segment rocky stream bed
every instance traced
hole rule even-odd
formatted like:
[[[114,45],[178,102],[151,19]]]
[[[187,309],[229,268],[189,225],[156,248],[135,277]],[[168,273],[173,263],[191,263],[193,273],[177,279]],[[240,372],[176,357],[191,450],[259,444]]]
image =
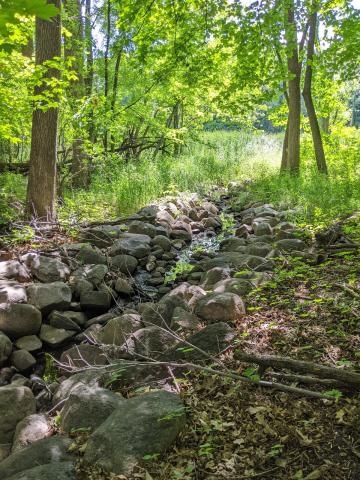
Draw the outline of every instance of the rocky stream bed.
[[[234,185],[229,191],[217,191],[211,201],[194,194],[165,199],[162,203],[148,206],[126,219],[82,228],[77,243],[67,243],[54,250],[34,251],[0,262],[0,479],[5,480],[53,480],[91,478],[85,472],[95,466],[105,472],[129,476],[147,459],[166,451],[186,425],[187,412],[178,391],[177,378],[183,375],[183,365],[211,365],[231,344],[235,335],[233,326],[247,314],[243,297],[271,278],[277,259],[292,255],[316,264],[317,253],[298,228],[287,220],[289,211],[276,211],[272,205],[256,203],[235,208],[233,198],[246,186]],[[86,432],[87,438],[80,452],[74,449],[72,435]]]

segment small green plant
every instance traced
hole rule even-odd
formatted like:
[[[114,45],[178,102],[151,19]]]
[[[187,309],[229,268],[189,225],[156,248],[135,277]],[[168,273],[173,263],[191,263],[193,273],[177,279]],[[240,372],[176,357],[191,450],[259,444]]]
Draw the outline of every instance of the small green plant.
[[[167,284],[175,280],[176,280],[177,276],[182,275],[182,274],[191,272],[193,270],[193,266],[189,263],[185,261],[181,260],[165,275],[164,285],[165,284],[166,285]]]
[[[50,355],[47,353],[45,353],[45,371],[43,377],[43,378],[46,383],[50,383],[55,382],[58,380],[59,374],[58,370],[55,364],[54,358]]]
[[[205,443],[201,445],[200,444],[198,454],[199,452],[199,456],[204,456],[206,457],[211,456],[214,449],[212,445],[209,443]]]

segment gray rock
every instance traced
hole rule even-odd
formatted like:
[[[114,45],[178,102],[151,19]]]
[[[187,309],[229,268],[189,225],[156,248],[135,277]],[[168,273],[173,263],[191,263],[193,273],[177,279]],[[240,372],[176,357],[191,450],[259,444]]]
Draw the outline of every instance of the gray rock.
[[[228,279],[222,280],[215,284],[213,289],[215,293],[221,293],[228,292],[233,293],[240,296],[248,294],[254,287],[250,281],[245,279],[237,278],[232,278]]]
[[[135,466],[141,464],[145,455],[154,454],[160,454],[168,448],[175,440],[185,423],[185,412],[183,404],[178,396],[169,392],[159,391],[145,394],[128,400],[122,403],[90,437],[87,443],[84,459],[86,463],[99,465],[106,470],[119,474],[129,475]]]
[[[156,230],[155,226],[149,223],[143,222],[144,221],[135,220],[129,224],[129,230],[128,228],[129,233],[147,235],[152,238],[156,236]]]
[[[209,325],[200,331],[191,336],[186,338],[188,343],[180,342],[166,352],[161,359],[168,361],[178,361],[182,360],[189,361],[195,361],[204,360],[205,356],[198,349],[189,347],[189,343],[194,346],[210,355],[217,355],[229,345],[235,336],[235,331],[226,323],[221,322]]]
[[[32,305],[24,304],[0,304],[0,330],[11,338],[14,339],[27,335],[37,334],[39,332],[42,321],[42,316],[40,311]]]
[[[91,283],[95,287],[99,286],[103,281],[105,276],[108,272],[108,267],[105,265],[86,265],[81,267],[73,272],[71,280],[71,284],[75,284],[81,280],[85,280]]]
[[[92,431],[101,425],[120,404],[125,401],[122,397],[106,389],[82,384],[72,390],[61,412],[61,427],[66,432],[76,431],[78,429],[88,429]]]
[[[136,258],[142,258],[147,256],[150,252],[150,243],[151,239],[148,235],[144,235],[131,233],[125,233],[127,234],[122,234],[120,238],[116,241],[109,250],[109,256],[115,256],[120,254],[124,254],[132,256]]]
[[[42,343],[38,336],[34,335],[29,335],[20,338],[15,341],[15,345],[18,349],[23,350],[27,350],[28,352],[32,352],[40,350],[42,347]]]
[[[210,290],[219,281],[230,277],[230,274],[229,269],[225,268],[217,267],[214,268],[209,270],[203,273],[201,279],[201,285],[204,290]]]
[[[40,465],[27,470],[10,477],[6,480],[69,480],[76,480],[76,474],[74,464],[71,460],[67,462],[55,462],[50,464]]]
[[[298,239],[291,239],[287,238],[289,239],[284,239],[277,241],[276,246],[278,248],[281,250],[289,251],[296,250],[301,251],[305,249],[306,245],[302,240]]]
[[[0,280],[0,303],[22,303],[27,301],[26,291],[24,286],[14,281],[8,280]]]
[[[220,243],[220,250],[226,252],[238,252],[242,253],[245,251],[246,243],[244,239],[242,238],[234,237],[230,237],[225,239]]]
[[[100,225],[100,226],[88,228],[83,230],[80,235],[80,238],[82,241],[91,243],[101,248],[106,247],[112,244],[122,233],[125,228],[121,225]]]
[[[201,224],[207,229],[216,229],[220,228],[222,224],[220,219],[218,218],[220,217],[209,217],[202,219]]]
[[[163,251],[167,252],[171,250],[171,241],[166,237],[168,236],[161,235],[157,235],[153,238],[152,243],[152,244],[160,247]]]
[[[84,326],[87,322],[87,317],[85,313],[80,311],[75,311],[69,310],[71,311],[58,312],[63,316],[71,320],[79,326]]]
[[[131,295],[133,293],[133,289],[129,281],[123,278],[119,277],[116,281],[115,286],[115,290],[119,293],[127,295]]]
[[[26,417],[17,424],[15,431],[12,448],[12,454],[40,440],[48,437],[52,435],[52,429],[50,425],[50,421],[47,415],[43,414],[33,414]]]
[[[60,281],[66,281],[70,275],[70,271],[67,265],[62,262],[59,258],[53,258],[37,254],[38,253],[29,253],[22,256],[21,258],[25,263],[28,267],[33,275],[39,280],[44,283],[48,283]]]
[[[261,222],[255,221],[254,221],[252,225],[253,226],[254,234],[258,236],[267,235],[272,235],[273,231],[271,225],[268,223],[264,221],[259,221]]]
[[[16,387],[12,386],[5,386],[0,388],[0,416],[1,420],[0,425],[0,444],[11,444],[12,442],[15,430],[17,424],[27,416],[35,413],[36,407],[36,403],[33,394],[29,388],[24,386],[20,386]],[[0,478],[4,478],[1,475],[1,463],[0,468]]]
[[[0,464],[0,478],[6,480],[19,480],[20,476],[20,472],[25,472],[30,469],[34,468],[34,465],[40,466],[50,464],[53,469],[53,476],[43,477],[44,480],[53,480],[62,479],[63,477],[55,477],[55,468],[56,462],[60,462],[71,461],[71,456],[67,451],[72,441],[65,437],[57,436],[40,440],[12,454]],[[25,477],[23,479],[40,480],[40,476]],[[65,477],[68,480],[70,477]]]
[[[92,366],[105,366],[108,362],[104,353],[100,348],[94,345],[83,344],[72,347],[63,352],[60,358],[61,364],[69,367],[82,368]]]
[[[90,282],[84,278],[80,278],[80,279],[72,281],[71,285],[74,293],[77,298],[81,298],[79,297],[84,293],[86,293],[92,291],[94,287],[94,285]]]
[[[62,329],[55,328],[47,324],[43,324],[41,328],[39,336],[41,340],[49,346],[54,348],[62,344],[68,340],[76,334],[76,331],[70,331]]]
[[[53,405],[55,406],[69,397],[70,393],[76,388],[80,385],[87,385],[95,387],[102,387],[102,381],[107,371],[106,369],[95,368],[95,369],[90,368],[85,371],[75,374],[64,380],[60,384],[56,390],[53,397]]]
[[[25,265],[16,260],[9,260],[7,261],[0,262],[0,279],[6,279],[15,280],[21,282],[27,282],[31,280],[30,274]]]
[[[172,333],[156,326],[150,326],[138,330],[126,341],[126,345],[123,346],[130,354],[139,355],[140,360],[143,357],[156,358],[176,343],[176,339]]]
[[[116,269],[125,274],[130,275],[135,271],[138,265],[138,260],[134,257],[129,255],[121,254],[113,257],[112,257],[111,261],[112,269]]]
[[[100,264],[107,265],[107,258],[98,247],[86,244],[82,246],[75,258],[79,262],[85,264],[91,264],[96,265]]]
[[[141,329],[141,316],[134,314],[124,314],[124,315],[111,319],[101,330],[97,337],[100,343],[122,346],[128,337],[137,330]]]
[[[10,361],[13,366],[20,372],[28,370],[36,365],[36,360],[31,354],[31,353],[26,350],[17,350],[12,353],[12,354],[10,358]]]
[[[247,254],[256,256],[261,257],[265,257],[269,254],[272,249],[271,245],[264,243],[262,243],[258,242],[260,243],[255,243],[250,245],[246,247],[246,249],[245,253]]]
[[[6,361],[9,357],[12,351],[12,343],[10,339],[4,333],[0,331],[0,366],[2,366]]]
[[[210,293],[199,299],[195,307],[195,314],[209,323],[226,322],[234,322],[240,319],[245,313],[245,309],[243,301],[238,295],[231,293]]]
[[[76,323],[67,316],[63,315],[60,311],[53,310],[49,316],[49,322],[51,326],[55,328],[76,331],[78,332],[82,330],[81,329],[77,323]]]
[[[92,312],[98,312],[96,313],[106,312],[110,308],[111,302],[111,297],[108,291],[92,291],[81,294],[80,301],[81,306],[84,310],[88,310]]]
[[[254,269],[258,271],[268,271],[274,269],[274,264],[271,260],[256,256],[252,255],[248,255],[235,252],[223,252],[218,256],[212,259],[204,260],[199,262],[199,267],[206,271],[212,268],[217,267],[230,267],[241,270],[244,269]]]
[[[54,283],[40,284],[32,284],[27,288],[28,302],[46,314],[54,310],[65,310],[69,308],[72,296],[70,287],[66,284],[62,282],[52,282]]]
[[[171,320],[171,328],[181,328],[185,330],[195,330],[199,327],[200,322],[199,318],[192,314],[191,312],[187,311],[180,307],[175,307]]]

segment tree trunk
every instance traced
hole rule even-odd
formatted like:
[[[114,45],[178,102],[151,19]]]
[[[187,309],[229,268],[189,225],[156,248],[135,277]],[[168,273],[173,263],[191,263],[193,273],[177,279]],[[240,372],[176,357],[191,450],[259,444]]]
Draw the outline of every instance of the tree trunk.
[[[65,57],[74,59],[71,67],[75,72],[78,79],[71,82],[69,88],[69,100],[74,112],[78,107],[78,102],[85,94],[84,65],[84,32],[80,0],[66,0],[63,2],[67,15],[66,28],[71,32],[72,36],[65,40]],[[71,182],[73,187],[85,187],[87,184],[87,169],[86,160],[87,156],[84,150],[83,133],[79,127],[79,121],[77,118],[73,125],[75,136],[72,142],[72,146],[73,160],[71,166]]]
[[[284,139],[282,153],[281,168],[281,172],[284,172],[289,170],[288,156],[288,148],[289,128],[289,120],[288,118],[286,126]]]
[[[110,0],[108,0],[106,10],[106,36],[104,58],[104,92],[106,109],[107,109],[109,89],[109,54],[110,46],[111,24],[111,4]],[[104,134],[103,141],[105,156],[107,155],[108,141],[108,132],[107,125],[105,125],[105,130]]]
[[[32,119],[32,130],[29,177],[27,191],[27,217],[35,217],[42,220],[53,221],[56,217],[56,169],[57,145],[58,105],[44,111],[39,108],[34,108]],[[61,56],[61,21],[60,14],[47,21],[36,18],[36,48],[35,59],[36,65],[41,65],[45,62]],[[49,67],[43,77],[48,78],[60,78],[60,73],[59,69]],[[35,96],[39,96],[47,92],[48,88],[44,82],[40,85],[35,87]],[[52,4],[60,9],[62,0],[48,0],[47,4]]]
[[[286,37],[287,49],[287,62],[289,78],[288,85],[289,104],[288,123],[288,161],[287,163],[289,171],[294,174],[298,174],[300,165],[300,129],[301,99],[300,84],[301,76],[301,66],[299,62],[296,25],[294,11],[294,0],[290,0],[290,5],[287,12]]]
[[[312,136],[317,167],[319,172],[326,174],[328,173],[320,129],[312,97],[312,81],[313,69],[312,65],[314,57],[314,48],[316,35],[317,21],[317,14],[315,2],[313,2],[311,7],[313,10],[310,15],[309,20],[309,37],[307,47],[307,64],[306,68],[303,92],[303,96],[308,115]]]
[[[116,58],[114,74],[113,86],[111,102],[110,108],[111,112],[111,114],[112,120],[114,116],[116,103],[118,87],[119,79],[119,72],[122,55],[123,51],[121,46],[119,49]],[[111,150],[113,153],[115,146],[115,139],[113,134],[111,137]]]

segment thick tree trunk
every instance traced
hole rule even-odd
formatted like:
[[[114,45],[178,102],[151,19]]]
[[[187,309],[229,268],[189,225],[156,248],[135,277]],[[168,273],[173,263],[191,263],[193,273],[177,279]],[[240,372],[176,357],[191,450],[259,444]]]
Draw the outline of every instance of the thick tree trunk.
[[[326,174],[328,173],[320,129],[312,97],[312,80],[313,70],[312,66],[314,55],[314,49],[317,24],[317,14],[316,7],[313,1],[312,8],[314,9],[309,18],[309,37],[307,47],[307,64],[306,68],[303,92],[303,96],[308,115],[312,136],[317,167],[319,172]]]
[[[289,103],[288,126],[288,161],[287,163],[289,171],[294,174],[298,174],[300,166],[300,126],[301,104],[301,93],[300,89],[301,71],[301,66],[299,62],[296,25],[294,11],[294,1],[290,0],[290,5],[287,12],[286,39],[288,52],[287,64],[289,77],[288,86]]]
[[[53,221],[56,217],[56,173],[57,141],[58,107],[53,107],[44,111],[39,108],[34,108],[32,120],[32,132],[29,175],[27,193],[27,216],[44,220]],[[61,55],[61,25],[60,14],[47,21],[36,18],[36,52],[35,57],[36,65],[40,65]],[[55,68],[49,68],[45,74],[45,78],[59,78],[60,74],[59,70]],[[35,96],[39,96],[45,93],[48,87],[43,83],[35,88]],[[52,4],[60,8],[61,0],[48,0],[48,4]]]

